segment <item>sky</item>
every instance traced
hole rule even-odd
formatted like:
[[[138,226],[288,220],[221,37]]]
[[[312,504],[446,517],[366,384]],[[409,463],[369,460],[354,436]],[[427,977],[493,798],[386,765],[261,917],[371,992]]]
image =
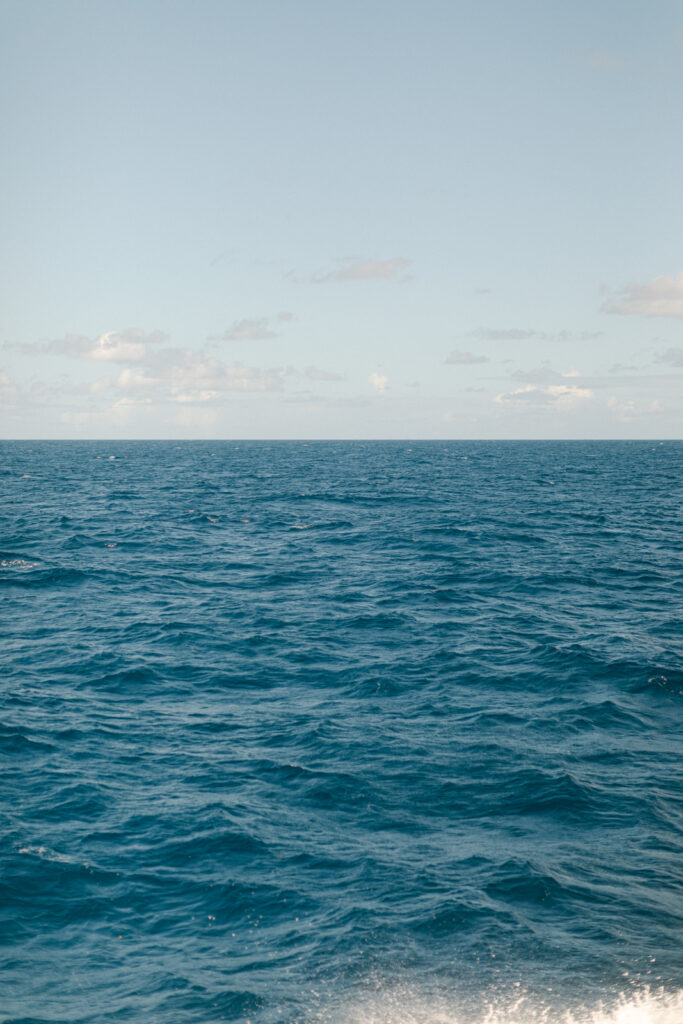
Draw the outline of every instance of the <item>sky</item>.
[[[2,240],[0,284],[0,436],[7,438],[681,438],[683,432],[683,9],[677,0],[576,0],[573,4],[527,0],[0,0],[0,63]]]

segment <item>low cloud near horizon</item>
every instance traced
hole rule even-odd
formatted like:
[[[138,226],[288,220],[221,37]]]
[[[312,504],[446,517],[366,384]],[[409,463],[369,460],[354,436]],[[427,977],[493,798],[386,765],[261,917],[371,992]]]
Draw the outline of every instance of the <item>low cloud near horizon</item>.
[[[551,385],[542,387],[532,384],[527,384],[510,392],[497,394],[493,401],[500,404],[511,402],[529,402],[546,406],[553,405],[557,408],[564,411],[572,409],[582,402],[594,400],[595,396],[592,390],[571,385]]]

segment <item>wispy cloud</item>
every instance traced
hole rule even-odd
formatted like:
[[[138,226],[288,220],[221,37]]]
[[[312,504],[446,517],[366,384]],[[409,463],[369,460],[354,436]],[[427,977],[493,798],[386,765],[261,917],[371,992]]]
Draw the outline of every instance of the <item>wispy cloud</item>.
[[[473,337],[486,341],[509,340],[526,340],[537,336],[537,332],[528,329],[508,328],[487,328],[481,327],[469,332],[469,336]]]
[[[537,384],[544,383],[548,384],[559,383],[568,378],[575,378],[581,375],[574,369],[562,372],[555,371],[547,362],[541,366],[529,371],[519,369],[514,371],[511,375],[512,379]]]
[[[664,275],[644,284],[630,283],[602,303],[602,311],[610,314],[681,318],[683,314],[683,270],[677,275]]]
[[[310,366],[306,369],[305,374],[309,379],[314,380],[332,382],[337,382],[344,381],[346,378],[340,374],[324,370],[314,366]]]
[[[271,328],[268,317],[261,317],[257,318],[247,318],[235,321],[229,328],[219,335],[212,335],[206,340],[215,341],[253,341],[268,340],[277,337],[277,333]],[[291,314],[280,314],[279,319],[291,319]]]
[[[453,350],[445,359],[445,363],[456,365],[469,365],[485,363],[489,361],[487,356],[481,355],[477,355],[468,351]]]
[[[683,347],[671,347],[663,352],[657,354],[655,357],[656,362],[668,364],[677,367],[683,367]]]
[[[333,271],[317,275],[313,279],[315,283],[338,282],[367,281],[380,281],[400,278],[410,265],[412,261],[404,258],[396,257],[382,260],[372,259],[347,260],[343,266]]]
[[[481,327],[469,332],[469,336],[485,341],[512,341],[535,340],[557,342],[578,342],[595,340],[603,336],[603,331],[594,332],[590,331],[574,332],[563,330],[556,332],[548,332],[529,329],[513,328],[489,328]]]
[[[636,365],[630,364],[614,363],[609,367],[607,372],[610,374],[619,374],[632,371],[636,371],[640,368]],[[681,351],[683,355],[683,350],[681,350]]]

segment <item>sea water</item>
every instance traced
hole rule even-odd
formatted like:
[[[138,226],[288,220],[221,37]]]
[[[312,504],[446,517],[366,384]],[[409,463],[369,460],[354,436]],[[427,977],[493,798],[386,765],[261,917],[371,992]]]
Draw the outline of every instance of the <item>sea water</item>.
[[[184,1024],[243,1021],[253,1024],[678,1024],[683,1020],[683,532],[683,443],[244,442],[12,442],[0,447],[1,724],[0,1019],[5,1022]]]

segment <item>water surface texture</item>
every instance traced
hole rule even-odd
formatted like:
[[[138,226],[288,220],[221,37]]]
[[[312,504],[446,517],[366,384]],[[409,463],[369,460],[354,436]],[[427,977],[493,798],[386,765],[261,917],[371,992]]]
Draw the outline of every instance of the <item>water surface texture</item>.
[[[13,442],[0,445],[1,717],[0,1021],[39,1024],[212,1024],[221,1020],[266,1024],[495,1024],[573,1021],[678,1024],[683,1020],[683,629],[683,443],[523,443]]]

